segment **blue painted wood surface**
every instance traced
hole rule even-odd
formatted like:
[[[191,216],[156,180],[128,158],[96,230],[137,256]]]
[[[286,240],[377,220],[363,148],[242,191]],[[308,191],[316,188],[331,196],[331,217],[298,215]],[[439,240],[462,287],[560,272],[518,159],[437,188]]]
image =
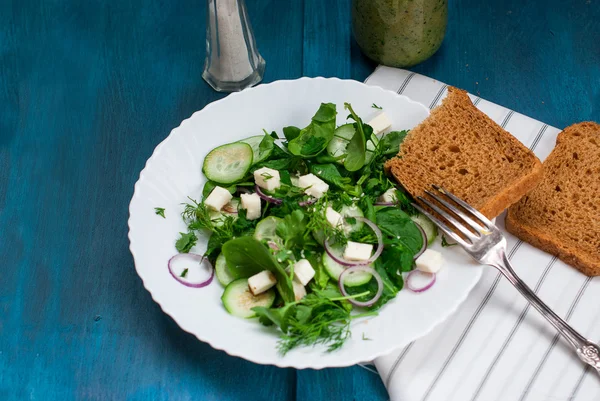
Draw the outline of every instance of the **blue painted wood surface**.
[[[48,0],[0,1],[0,262],[0,400],[379,400],[388,397],[378,376],[359,367],[306,371],[259,366],[214,350],[179,329],[152,301],[135,272],[127,241],[128,204],[139,173],[155,146],[182,120],[222,95],[212,91],[200,78],[204,59],[205,2],[197,0],[68,1]],[[600,5],[598,0],[491,1],[451,0],[448,38],[436,56],[414,69],[561,128],[580,120],[600,120]],[[375,66],[361,55],[350,35],[350,0],[247,0],[261,54],[267,61],[266,81],[320,75],[363,80]]]

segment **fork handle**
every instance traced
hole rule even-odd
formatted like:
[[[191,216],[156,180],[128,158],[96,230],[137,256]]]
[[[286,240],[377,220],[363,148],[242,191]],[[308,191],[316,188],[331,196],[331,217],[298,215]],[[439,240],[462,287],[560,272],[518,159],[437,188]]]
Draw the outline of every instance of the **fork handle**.
[[[501,262],[497,263],[495,266],[513,285],[528,301],[531,305],[541,313],[573,347],[581,360],[596,369],[597,373],[600,374],[600,347],[584,337],[549,308],[535,293],[515,272],[506,254],[502,252]]]

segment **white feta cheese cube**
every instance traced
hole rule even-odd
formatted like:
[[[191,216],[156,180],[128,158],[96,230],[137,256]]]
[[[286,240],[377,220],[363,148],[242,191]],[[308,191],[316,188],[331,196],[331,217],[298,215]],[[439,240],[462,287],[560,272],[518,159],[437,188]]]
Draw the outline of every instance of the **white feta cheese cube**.
[[[253,295],[257,295],[266,291],[273,287],[277,282],[277,281],[273,273],[267,270],[264,270],[248,279],[248,286]]]
[[[437,251],[430,249],[426,249],[421,256],[418,257],[415,262],[418,270],[428,273],[437,273],[441,268],[443,264],[443,257],[441,253]]]
[[[204,204],[209,208],[214,210],[219,211],[233,198],[227,189],[217,186],[216,186],[209,195],[204,201]]]
[[[255,193],[250,194],[240,194],[241,202],[241,208],[246,209],[246,217],[248,220],[252,220],[260,218],[261,214],[261,198]]]
[[[305,259],[302,259],[294,264],[294,275],[296,280],[300,282],[304,286],[306,286],[310,280],[314,277],[315,271],[312,267],[309,261]]]
[[[298,182],[298,186],[305,189],[305,193],[310,196],[314,197],[318,199],[322,197],[324,193],[328,191],[329,185],[315,175],[311,173],[306,175],[300,176]]]
[[[381,202],[390,203],[396,202],[397,200],[397,196],[396,189],[394,188],[390,188],[380,196],[378,200]]]
[[[281,184],[279,171],[270,168],[265,167],[258,169],[254,172],[254,176],[255,182],[258,186],[269,191],[273,191],[280,187]]]
[[[299,282],[295,279],[293,280],[292,281],[293,289],[295,297],[295,300],[298,301],[305,297],[307,293],[305,287]]]
[[[373,244],[356,243],[358,242],[348,241],[343,255],[344,259],[348,260],[357,261],[364,261],[368,260],[371,256],[373,248]]]
[[[332,208],[331,207],[327,207],[325,215],[327,220],[332,227],[337,228],[342,228],[344,224],[344,220],[343,216]]]
[[[376,136],[377,135],[381,133],[387,129],[391,127],[392,123],[391,122],[385,113],[382,112],[375,117],[367,123],[373,128],[373,132]]]

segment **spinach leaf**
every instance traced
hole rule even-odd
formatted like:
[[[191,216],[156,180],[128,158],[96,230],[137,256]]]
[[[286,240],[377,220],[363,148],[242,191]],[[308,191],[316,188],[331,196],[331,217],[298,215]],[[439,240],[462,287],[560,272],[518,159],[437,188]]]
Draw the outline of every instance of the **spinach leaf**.
[[[288,148],[291,153],[297,156],[306,157],[313,157],[324,150],[333,137],[333,133],[335,129],[336,117],[336,108],[335,104],[329,103],[322,103],[319,109],[313,117],[311,122],[306,128],[302,129],[296,137],[289,141]]]
[[[281,265],[276,261],[265,247],[258,241],[251,237],[241,237],[230,240],[223,245],[222,251],[226,259],[228,268],[235,278],[242,278],[249,277],[264,270],[269,270],[274,274],[277,280],[277,289],[285,302],[293,302],[295,298],[291,280]]]
[[[295,304],[290,303],[278,308],[255,307],[251,309],[257,314],[257,315],[261,324],[268,326],[274,324],[278,326],[284,333],[287,332],[289,318],[295,311]]]
[[[361,119],[355,113],[350,104],[345,103],[345,107],[351,114],[347,117],[355,120],[354,127],[356,132],[348,144],[346,151],[347,155],[344,162],[344,167],[349,171],[356,171],[364,166],[366,158],[366,140],[372,135],[372,129],[370,126],[363,124]]]
[[[265,134],[263,138],[259,144],[258,151],[258,158],[259,160],[264,158],[269,157],[265,155],[270,155],[270,154],[274,149],[275,145],[274,144],[274,139],[271,135]]]
[[[402,143],[409,131],[404,130],[402,131],[394,131],[390,132],[382,137],[379,145],[381,150],[382,154],[398,154],[400,145]]]
[[[354,188],[351,184],[352,180],[350,177],[343,177],[340,173],[336,165],[330,163],[328,164],[315,164],[310,167],[311,172],[328,183],[336,186],[340,189],[345,190],[350,190]]]
[[[376,221],[377,225],[384,234],[400,242],[410,249],[414,254],[423,246],[423,239],[420,231],[407,213],[397,208],[391,207],[387,207],[380,210],[376,213]]]
[[[289,141],[291,141],[296,138],[300,135],[301,129],[297,127],[293,126],[283,127],[283,131],[285,138]]]

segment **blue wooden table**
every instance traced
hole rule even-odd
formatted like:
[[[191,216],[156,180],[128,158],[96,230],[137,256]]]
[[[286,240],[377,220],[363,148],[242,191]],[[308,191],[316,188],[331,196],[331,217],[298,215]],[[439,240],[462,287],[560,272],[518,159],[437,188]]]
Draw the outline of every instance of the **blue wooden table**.
[[[155,146],[186,117],[224,95],[213,92],[200,77],[204,60],[205,3],[199,0],[62,1],[56,0],[1,0],[0,5],[0,266],[0,400],[379,400],[388,397],[378,376],[360,368],[297,371],[253,364],[216,351],[180,330],[154,303],[135,272],[127,241],[128,204],[138,175]],[[600,5],[598,0],[483,1],[479,0],[451,0],[449,30],[443,48],[432,59],[413,69],[559,127],[583,120],[600,120]],[[260,51],[267,62],[265,81],[320,75],[363,80],[374,68],[352,41],[349,22],[350,0],[247,0]]]

